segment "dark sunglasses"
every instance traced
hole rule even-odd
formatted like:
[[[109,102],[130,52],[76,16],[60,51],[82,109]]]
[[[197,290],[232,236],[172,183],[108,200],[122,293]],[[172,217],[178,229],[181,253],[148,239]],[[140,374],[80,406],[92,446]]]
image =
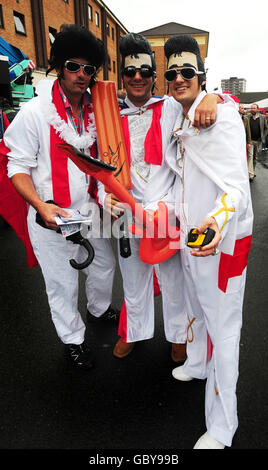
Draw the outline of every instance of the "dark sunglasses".
[[[196,75],[200,75],[204,74],[204,72],[196,71],[195,68],[191,67],[184,67],[180,69],[172,68],[174,69],[168,69],[164,74],[165,78],[168,82],[172,82],[176,79],[178,74],[180,74],[183,79],[188,80],[193,80]]]
[[[81,68],[82,67],[85,74],[90,76],[94,74],[96,71],[96,67],[92,65],[87,64],[83,64],[73,61],[67,60],[64,64],[64,66],[69,72],[74,73],[78,72]]]
[[[140,68],[136,68],[135,66],[131,66],[125,67],[123,71],[123,75],[128,76],[126,77],[133,78],[136,74],[138,70],[142,78],[148,78],[153,76],[153,70],[151,66],[142,65]]]

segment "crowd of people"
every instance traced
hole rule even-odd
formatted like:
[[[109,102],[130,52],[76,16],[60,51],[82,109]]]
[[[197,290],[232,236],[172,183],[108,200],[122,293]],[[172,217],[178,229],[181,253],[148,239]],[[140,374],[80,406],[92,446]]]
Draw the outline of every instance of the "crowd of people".
[[[92,264],[85,268],[88,318],[95,321],[119,322],[119,338],[113,350],[114,356],[121,360],[132,352],[135,342],[152,338],[154,334],[154,296],[161,291],[165,336],[171,347],[171,356],[176,366],[172,372],[174,379],[185,383],[196,378],[206,380],[206,432],[195,445],[194,449],[222,449],[231,444],[238,425],[236,397],[240,336],[247,261],[250,248],[253,218],[247,165],[245,130],[234,102],[228,95],[206,94],[206,73],[197,42],[192,37],[185,35],[172,37],[164,44],[168,66],[164,76],[169,84],[170,96],[159,97],[154,94],[157,72],[153,52],[148,41],[140,34],[128,33],[120,39],[121,71],[126,96],[118,100],[128,152],[128,162],[132,185],[131,194],[153,219],[158,213],[159,201],[163,202],[180,224],[180,246],[176,253],[157,265],[142,262],[139,255],[140,237],[129,237],[131,255],[125,258],[117,254],[123,282],[124,302],[120,314],[112,306],[112,291],[115,268],[115,256],[108,237],[94,237],[94,216],[87,234],[95,254]],[[56,70],[56,81],[45,80],[37,89],[37,96],[25,104],[5,131],[0,152],[7,162],[7,174],[17,192],[28,205],[27,222],[30,241],[44,278],[52,319],[59,338],[65,344],[74,365],[91,370],[93,363],[92,352],[85,342],[85,326],[78,308],[78,272],[69,264],[69,259],[83,259],[83,248],[65,239],[59,231],[55,216],[70,217],[69,209],[99,208],[116,220],[126,209],[123,203],[99,182],[93,191],[94,182],[70,160],[57,144],[64,142],[95,158],[99,158],[93,107],[90,92],[97,80],[96,74],[105,61],[106,53],[103,43],[88,30],[74,25],[64,25],[51,47],[49,71]],[[194,230],[198,242],[192,248],[187,247],[189,230]],[[254,119],[249,145],[259,141]],[[208,231],[214,235],[207,245],[201,243]],[[43,227],[36,222],[37,213],[43,221]]]
[[[259,107],[257,103],[252,104],[250,108],[250,112],[245,110],[245,105],[239,102],[239,112],[241,116],[245,129],[246,134],[247,150],[249,181],[252,182],[256,176],[255,170],[257,161],[257,156],[260,150],[265,151],[268,149],[268,114],[264,115],[259,112]]]

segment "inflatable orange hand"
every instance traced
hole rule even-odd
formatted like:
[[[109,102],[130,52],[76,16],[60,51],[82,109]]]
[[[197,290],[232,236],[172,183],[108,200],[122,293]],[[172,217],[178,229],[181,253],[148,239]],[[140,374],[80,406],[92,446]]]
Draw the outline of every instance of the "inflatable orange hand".
[[[111,81],[97,81],[91,91],[94,112],[101,160],[117,168],[113,176],[127,189],[131,189],[132,185],[130,175],[128,159],[122,125],[115,88],[115,83]]]

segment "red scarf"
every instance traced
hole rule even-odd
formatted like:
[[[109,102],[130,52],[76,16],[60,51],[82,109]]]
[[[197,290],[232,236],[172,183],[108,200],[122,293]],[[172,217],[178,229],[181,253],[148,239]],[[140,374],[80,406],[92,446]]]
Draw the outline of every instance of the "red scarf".
[[[163,101],[158,101],[158,102],[147,107],[146,109],[153,109],[153,113],[151,125],[146,135],[144,143],[145,155],[144,159],[147,163],[161,166],[162,162],[162,134],[160,122],[162,110]],[[122,125],[124,134],[128,157],[129,163],[131,162],[130,151],[130,140],[128,120],[128,115],[122,117]]]
[[[0,214],[14,230],[19,238],[23,241],[26,251],[28,267],[32,268],[38,264],[38,262],[33,251],[29,236],[27,224],[28,205],[15,189],[11,181],[8,177],[8,173],[7,168],[8,160],[7,156],[11,150],[5,145],[4,138],[0,145]],[[4,129],[6,130],[9,125],[9,122],[5,115],[3,115],[4,121]]]
[[[68,208],[71,204],[71,200],[69,184],[68,169],[68,158],[64,152],[60,150],[57,146],[58,143],[65,142],[60,137],[52,126],[50,128],[50,144],[51,166],[52,177],[53,197],[54,201],[61,207]],[[67,123],[68,119],[64,104],[60,94],[58,80],[53,84],[52,97],[52,101],[56,108],[57,112],[61,118]],[[89,106],[84,106],[84,127],[87,128],[89,119]],[[96,157],[96,142],[91,148],[91,156]]]

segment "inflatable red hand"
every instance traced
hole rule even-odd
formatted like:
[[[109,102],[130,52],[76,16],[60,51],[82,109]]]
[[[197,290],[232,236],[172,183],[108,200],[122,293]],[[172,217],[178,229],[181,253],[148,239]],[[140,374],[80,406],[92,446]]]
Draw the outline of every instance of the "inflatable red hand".
[[[148,234],[142,238],[139,251],[140,257],[143,262],[149,264],[156,264],[165,261],[175,254],[179,250],[180,232],[179,228],[170,224],[168,218],[168,209],[166,205],[162,200],[158,204],[158,210],[154,216],[154,232],[153,237]]]

